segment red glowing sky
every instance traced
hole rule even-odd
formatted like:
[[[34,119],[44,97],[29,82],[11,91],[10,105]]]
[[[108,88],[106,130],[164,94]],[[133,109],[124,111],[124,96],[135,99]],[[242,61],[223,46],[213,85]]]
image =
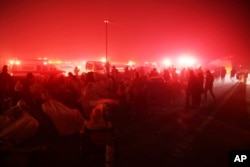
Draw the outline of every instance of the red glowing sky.
[[[108,58],[112,61],[126,61],[130,60],[139,61],[157,61],[168,56],[173,57],[185,53],[192,54],[200,58],[212,58],[232,55],[236,57],[240,56],[245,57],[250,56],[250,13],[248,2],[243,0],[206,0],[192,1],[156,0],[128,0],[124,1],[118,0],[0,0],[0,57],[46,57],[56,59],[98,59],[105,56],[105,26],[104,19],[116,21],[108,24]]]

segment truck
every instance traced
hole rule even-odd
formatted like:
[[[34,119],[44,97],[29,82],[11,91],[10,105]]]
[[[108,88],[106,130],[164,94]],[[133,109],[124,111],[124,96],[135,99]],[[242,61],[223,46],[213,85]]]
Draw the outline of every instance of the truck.
[[[106,63],[101,61],[86,61],[85,66],[85,72],[93,72],[100,73],[104,74],[106,70]]]
[[[26,76],[30,71],[33,75],[37,76],[50,75],[56,75],[63,74],[64,71],[58,69],[55,65],[51,64],[50,64],[48,59],[43,59],[39,58],[37,59],[13,59],[8,62],[9,72],[12,76]]]

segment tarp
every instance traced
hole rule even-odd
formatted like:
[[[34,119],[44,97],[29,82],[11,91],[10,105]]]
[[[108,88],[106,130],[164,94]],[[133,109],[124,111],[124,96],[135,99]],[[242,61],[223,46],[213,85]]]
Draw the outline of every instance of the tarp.
[[[14,144],[18,144],[31,137],[35,135],[38,130],[39,125],[38,121],[29,114],[29,113],[22,109],[18,107],[13,107],[13,108],[7,111],[3,114],[0,117],[0,138],[4,140],[10,142]]]
[[[42,108],[44,113],[45,113],[49,116],[53,123],[56,128],[61,136],[70,135],[77,133],[79,133],[83,125],[84,121],[84,119],[80,112],[76,109],[73,109],[69,108],[63,104],[58,101],[54,99],[49,99],[44,103],[42,104]]]

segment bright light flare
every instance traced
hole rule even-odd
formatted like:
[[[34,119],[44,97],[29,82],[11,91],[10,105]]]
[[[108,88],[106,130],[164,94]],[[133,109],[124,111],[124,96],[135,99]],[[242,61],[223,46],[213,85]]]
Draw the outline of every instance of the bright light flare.
[[[105,63],[106,62],[106,58],[104,56],[102,59],[101,57],[101,62]]]
[[[157,63],[156,62],[152,62],[152,66],[157,66]]]
[[[10,60],[9,63],[11,65],[20,65],[22,63],[18,60]]]
[[[171,66],[172,62],[170,59],[165,59],[163,62],[164,65],[168,67],[169,66]]]
[[[15,63],[15,65],[20,65],[22,63],[20,61],[16,60]]]
[[[47,57],[43,57],[42,59],[42,57],[38,57],[37,60],[48,60],[48,58]]]
[[[10,60],[9,63],[10,64],[12,65],[16,62],[14,60]]]
[[[132,66],[136,65],[135,64],[135,62],[133,61],[129,61],[127,65]]]
[[[184,57],[181,57],[179,58],[178,63],[182,66],[193,66],[195,64],[196,60],[192,57],[182,56]]]

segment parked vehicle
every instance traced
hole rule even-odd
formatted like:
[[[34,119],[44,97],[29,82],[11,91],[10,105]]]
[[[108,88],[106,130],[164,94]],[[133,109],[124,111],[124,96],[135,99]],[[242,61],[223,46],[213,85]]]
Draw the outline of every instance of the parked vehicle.
[[[85,68],[85,72],[92,72],[101,73],[105,73],[106,69],[105,71],[105,63],[100,61],[86,61]]]
[[[48,63],[50,62],[46,59],[21,59],[19,60],[16,59],[9,61],[8,67],[9,65],[9,71],[12,76],[27,76],[25,75],[29,72],[32,72],[34,76],[35,75],[39,75],[40,76],[45,75],[49,75],[53,74],[54,75],[63,74],[63,70],[59,70],[55,65]]]

